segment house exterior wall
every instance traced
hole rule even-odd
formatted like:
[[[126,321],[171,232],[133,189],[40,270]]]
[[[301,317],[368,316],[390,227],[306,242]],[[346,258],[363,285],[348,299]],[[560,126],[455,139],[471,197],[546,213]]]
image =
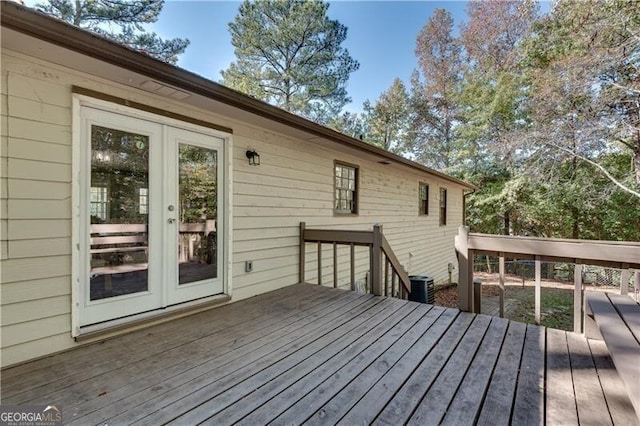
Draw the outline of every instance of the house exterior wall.
[[[77,344],[71,337],[72,211],[72,84],[167,110],[233,129],[232,216],[233,252],[230,284],[234,301],[298,282],[299,223],[304,220],[309,228],[370,229],[374,223],[383,223],[385,235],[409,274],[427,274],[439,281],[448,279],[447,264],[456,262],[453,245],[454,236],[462,219],[463,187],[441,178],[398,165],[383,165],[352,149],[331,143],[330,148],[298,140],[168,99],[107,81],[67,68],[3,49],[1,77],[0,192],[0,288],[2,367],[70,348]],[[334,164],[336,160],[359,166],[359,215],[347,216],[334,214]],[[418,182],[430,184],[429,216],[418,216]],[[447,226],[439,226],[438,199],[440,186],[449,189]],[[306,281],[314,282],[317,274],[315,246],[308,244]],[[324,283],[332,285],[332,249],[327,246],[323,271]],[[347,248],[340,250],[340,285],[347,286]],[[361,280],[367,271],[368,254],[359,250],[357,274]],[[249,166],[244,152],[249,148],[257,150],[261,157],[261,166]],[[253,272],[245,273],[246,260],[254,261]]]

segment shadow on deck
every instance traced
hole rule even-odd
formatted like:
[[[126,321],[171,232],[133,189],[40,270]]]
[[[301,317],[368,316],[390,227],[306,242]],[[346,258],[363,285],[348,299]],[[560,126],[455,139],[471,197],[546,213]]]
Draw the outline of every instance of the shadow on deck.
[[[65,424],[167,424],[267,424],[361,424],[366,423],[477,424],[639,424],[603,342],[588,341],[579,335],[451,309],[309,285],[301,284],[2,371],[2,404],[50,403],[62,407]]]

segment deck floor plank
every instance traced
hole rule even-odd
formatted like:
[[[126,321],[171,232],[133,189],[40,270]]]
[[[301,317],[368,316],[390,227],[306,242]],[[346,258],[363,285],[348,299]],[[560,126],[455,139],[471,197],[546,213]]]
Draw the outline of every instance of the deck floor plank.
[[[198,343],[206,344],[209,339],[219,339],[221,334],[227,333],[233,328],[246,328],[253,323],[264,324],[260,319],[261,309],[254,309],[248,305],[249,309],[235,310],[233,315],[222,316],[216,323],[211,325],[207,334],[201,332],[193,334],[186,333],[180,338],[175,338],[170,335],[164,336],[166,340],[158,339],[152,344],[143,346],[144,350],[137,344],[124,346],[114,351],[112,362],[102,362],[102,356],[96,360],[73,360],[78,363],[76,373],[62,378],[49,379],[49,374],[40,376],[41,383],[17,395],[5,395],[18,403],[37,403],[39,394],[52,394],[55,398],[61,397],[60,403],[70,408],[77,399],[72,395],[70,400],[65,400],[63,396],[66,388],[84,381],[91,381],[100,387],[95,394],[104,394],[120,388],[123,383],[117,383],[110,380],[102,380],[106,376],[118,376],[140,363],[144,363],[159,356],[165,358],[172,352],[183,352],[185,347]],[[309,309],[316,307],[320,309],[326,309],[328,301],[340,299],[327,298],[319,294],[316,298],[312,295],[307,298],[296,300],[294,295],[288,300],[271,305],[269,309],[283,314],[294,313],[291,308],[299,303]],[[65,370],[73,372],[73,364],[65,363]],[[206,329],[196,323],[193,328]],[[92,398],[86,395],[83,403]],[[121,350],[128,349],[126,354],[121,354]],[[154,362],[154,368],[159,366]],[[149,375],[153,372],[146,370]],[[58,365],[57,370],[62,370]]]
[[[188,398],[195,398],[194,394],[211,396],[210,389],[213,389],[214,395],[225,390],[225,386],[231,386],[242,375],[246,377],[269,366],[275,357],[284,357],[304,344],[305,340],[313,339],[324,332],[327,327],[357,319],[361,313],[370,311],[380,304],[380,300],[368,299],[364,303],[353,305],[345,305],[322,317],[314,315],[301,324],[291,325],[296,328],[285,328],[276,339],[266,335],[269,343],[260,342],[260,346],[247,348],[243,357],[236,351],[229,354],[224,361],[213,359],[208,362],[163,382],[163,387],[155,386],[136,396],[135,401],[136,405],[125,412],[113,418],[119,424],[129,424],[149,416],[181,415],[182,411],[177,408],[184,406],[191,408]],[[166,407],[176,408],[176,413],[171,413]]]
[[[291,367],[307,359],[326,346],[331,344],[361,325],[360,333],[367,332],[377,324],[376,319],[382,321],[400,309],[405,303],[397,300],[393,301],[387,299],[382,301],[359,315],[353,316],[351,312],[340,321],[332,321],[331,326],[336,328],[325,327],[308,334],[298,341],[290,345],[287,349],[274,352],[259,360],[234,371],[220,381],[208,384],[199,390],[169,406],[169,410],[164,410],[144,419],[144,424],[162,424],[175,420],[180,424],[192,424],[196,421],[201,421],[203,416],[203,406],[205,411],[205,418],[213,414],[205,402],[219,395],[227,402],[239,394],[247,393],[253,389],[245,383],[258,374],[272,378],[287,371]],[[223,398],[229,394],[225,392],[239,384],[241,388],[232,390],[230,398]],[[358,337],[359,332],[353,332],[354,339]]]
[[[276,389],[283,388],[296,382],[296,376],[290,373],[297,367],[301,367],[296,372],[303,376],[309,373],[318,366],[317,362],[323,359],[330,359],[346,347],[353,347],[357,355],[358,350],[364,351],[373,345],[380,344],[385,341],[386,334],[400,332],[402,328],[415,322],[414,316],[423,316],[416,310],[416,306],[407,303],[386,317],[379,315],[367,322],[334,340],[327,338],[319,339],[297,353],[288,357],[235,386],[217,397],[212,399],[201,405],[195,410],[191,410],[182,417],[176,419],[176,424],[201,422],[205,420],[209,424],[217,424],[221,421],[233,422],[247,412],[232,412],[223,410],[234,404],[237,410],[243,407],[251,408],[253,404],[247,401],[240,401],[255,392],[256,404],[260,403],[261,397],[269,394],[262,389],[262,384],[270,382]],[[219,412],[213,411],[214,408],[221,408]],[[212,417],[211,412],[217,414]]]
[[[568,424],[572,423],[640,425],[604,342],[586,341],[583,336],[449,309],[306,284],[300,284],[241,301],[7,369],[0,376],[3,405],[29,401],[62,406],[65,424],[197,424],[324,424],[401,424],[409,421],[419,424]]]
[[[521,323],[514,322],[510,322],[506,337],[502,345],[501,351],[488,388],[484,403],[482,407],[480,415],[477,421],[478,425],[490,426],[500,424],[508,424],[510,419],[515,393],[515,388],[517,381],[526,329],[526,325]]]
[[[372,347],[383,345],[386,341],[393,340],[391,336],[405,331],[416,323],[425,313],[425,307],[421,307],[412,311],[402,318],[390,318],[379,324],[362,338],[357,339],[354,343],[342,342],[336,347],[328,347],[324,351],[328,357],[322,357],[329,360],[323,363],[319,360],[315,360],[298,365],[293,370],[279,377],[272,383],[257,390],[257,394],[253,400],[244,399],[237,402],[229,413],[222,412],[220,417],[208,419],[215,423],[219,419],[241,420],[242,415],[252,413],[248,418],[244,418],[241,423],[248,424],[265,424],[272,420],[285,410],[295,404],[339,371],[343,371],[346,366],[355,359],[363,360],[366,353],[370,352]],[[270,412],[269,407],[275,407],[275,412]],[[305,364],[311,364],[309,369]]]
[[[470,368],[473,360],[484,338],[491,329],[492,317],[481,315],[475,318],[467,333],[460,342],[458,346],[432,385],[422,399],[409,420],[408,425],[437,425],[441,423],[453,398]],[[490,334],[489,338],[496,337]]]
[[[17,392],[22,393],[44,382],[51,382],[78,375],[86,370],[90,373],[103,364],[113,364],[113,359],[103,360],[95,355],[107,352],[113,355],[114,359],[126,361],[141,354],[139,348],[144,347],[146,353],[151,353],[160,343],[158,338],[147,328],[113,338],[83,346],[81,350],[72,350],[20,365],[4,371],[2,375],[4,396],[13,398]],[[293,285],[264,294],[260,297],[254,297],[238,302],[237,306],[227,305],[217,308],[227,313],[235,312],[240,309],[247,312],[255,311],[258,316],[267,306],[289,308],[293,307],[297,301],[303,302],[310,301],[314,303],[314,296],[322,297],[323,292],[313,288],[302,295]],[[186,329],[180,320],[165,322],[162,328],[163,337],[177,347],[192,339],[196,339],[203,333],[214,333],[216,329],[201,327],[210,320],[206,313],[189,316],[190,327]],[[166,350],[166,341],[164,346],[160,350]]]
[[[466,374],[446,412],[441,424],[450,425],[471,424],[475,422],[478,415],[492,375],[508,328],[508,320],[494,317],[486,334]]]
[[[552,329],[546,329],[547,348],[546,365],[546,381],[547,385],[546,400],[546,421],[550,424],[557,424],[561,423],[569,425],[578,425],[578,417],[575,396],[575,389],[572,375],[571,362],[567,340],[567,333],[563,331]]]
[[[432,316],[424,316],[425,312],[423,307],[411,321],[404,321],[359,354],[339,370],[301,399],[273,423],[288,424],[292,421],[306,419],[304,424],[334,424],[339,418],[337,412],[330,410],[327,404],[333,396],[337,394],[356,379],[358,383],[366,382],[366,370],[386,353],[397,343],[406,343],[402,340],[413,329],[428,327],[436,319]],[[349,402],[340,396],[340,404]],[[387,370],[388,364],[377,364]]]
[[[587,342],[590,348],[600,383],[604,392],[606,402],[608,407],[608,411],[614,424],[619,425],[640,426],[640,420],[635,414],[633,406],[626,393],[625,387],[621,386],[622,381],[609,355],[604,341],[588,340]]]
[[[438,319],[433,326],[428,329],[426,333],[421,336],[417,343],[410,348],[398,362],[381,377],[379,381],[364,394],[361,398],[337,424],[345,426],[356,424],[367,424],[372,422],[384,407],[392,398],[415,369],[430,352],[443,335],[454,322],[457,316],[457,310],[447,309]]]
[[[373,422],[375,424],[401,424],[407,421],[431,385],[439,376],[441,370],[445,365],[449,358],[465,335],[474,321],[474,315],[461,313],[449,329],[442,337],[434,349],[428,354],[411,374],[402,387],[388,403]]]
[[[233,327],[210,338],[206,338],[185,346],[164,353],[156,359],[150,368],[143,363],[135,363],[133,367],[145,368],[145,376],[134,382],[127,381],[128,374],[120,374],[125,381],[109,380],[109,388],[103,387],[105,394],[100,397],[82,402],[84,415],[94,413],[92,418],[109,418],[132,406],[137,401],[149,396],[149,391],[158,394],[161,388],[167,385],[176,386],[207,369],[220,369],[237,358],[247,356],[264,346],[272,344],[282,333],[305,327],[307,323],[338,309],[345,311],[366,301],[367,297],[362,297],[335,299],[322,299],[323,303],[312,305],[294,315],[283,315],[279,310],[271,310],[269,318],[255,321],[242,323],[239,331]],[[185,352],[192,354],[189,358],[184,358]],[[74,419],[81,422],[81,416]],[[233,318],[223,318],[233,322]],[[270,317],[277,313],[276,319]],[[136,371],[126,370],[127,373]]]
[[[347,414],[356,403],[379,381],[381,377],[389,372],[405,355],[425,334],[433,332],[432,328],[445,311],[443,308],[435,307],[422,318],[384,352],[371,363],[358,375],[357,380],[353,380],[340,391],[334,394],[328,402],[317,411],[308,423],[323,424],[329,423],[334,424]],[[378,400],[382,399],[379,394]]]
[[[567,333],[567,339],[572,372],[579,423],[583,425],[611,425],[612,421],[608,411],[602,388],[595,367],[587,341],[583,337],[573,333]],[[640,353],[638,360],[640,363]]]
[[[511,423],[518,425],[539,425],[544,423],[544,383],[545,373],[544,369],[545,361],[545,328],[528,324],[525,338],[521,363],[513,409]]]

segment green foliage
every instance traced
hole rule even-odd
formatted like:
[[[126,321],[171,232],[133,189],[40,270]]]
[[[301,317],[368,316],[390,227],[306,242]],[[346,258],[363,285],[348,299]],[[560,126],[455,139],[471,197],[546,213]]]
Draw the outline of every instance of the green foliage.
[[[369,132],[366,135],[366,141],[372,144],[399,154],[407,151],[404,145],[406,138],[408,124],[409,108],[410,103],[408,94],[404,85],[400,79],[396,78],[389,89],[382,93],[373,106],[368,100],[363,106],[365,119],[367,123]]]
[[[49,0],[45,3],[37,4],[37,8],[59,19],[114,40],[166,62],[176,64],[179,54],[183,54],[189,43],[187,39],[176,38],[169,40],[164,40],[156,34],[145,30],[144,24],[156,22],[165,0]]]
[[[321,1],[280,0],[262,0],[251,2],[247,0],[241,4],[238,15],[229,25],[237,60],[226,70],[222,72],[223,84],[275,105],[323,123],[336,116],[350,100],[347,95],[346,84],[350,74],[358,69],[359,65],[342,45],[347,35],[347,27],[327,17],[328,4]]]
[[[179,182],[180,204],[180,217],[181,223],[198,223],[208,219],[217,219],[217,152],[201,147],[181,144],[179,148]]]

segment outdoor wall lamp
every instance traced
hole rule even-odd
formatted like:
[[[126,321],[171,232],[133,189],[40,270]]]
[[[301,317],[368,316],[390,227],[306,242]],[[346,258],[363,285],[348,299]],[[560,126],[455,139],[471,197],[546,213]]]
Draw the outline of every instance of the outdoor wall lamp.
[[[249,161],[249,165],[257,166],[260,165],[260,155],[254,150],[247,150],[246,153],[246,157],[247,157]]]

